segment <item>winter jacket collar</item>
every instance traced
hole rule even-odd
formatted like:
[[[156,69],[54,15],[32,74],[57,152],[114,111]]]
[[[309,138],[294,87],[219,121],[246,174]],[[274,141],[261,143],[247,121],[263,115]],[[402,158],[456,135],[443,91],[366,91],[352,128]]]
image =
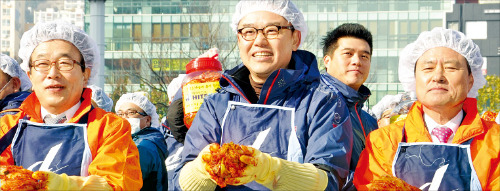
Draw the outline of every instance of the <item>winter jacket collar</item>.
[[[361,86],[358,91],[355,90],[334,77],[327,73],[325,73],[321,76],[326,80],[324,80],[327,85],[329,86],[333,86],[345,97],[347,104],[349,108],[353,107],[358,103],[357,107],[362,108],[364,103],[368,99],[371,94],[371,92],[366,86],[362,85]]]
[[[317,65],[316,57],[310,52],[302,50],[297,50],[292,53],[292,59],[295,63],[294,69],[280,69],[273,72],[267,79],[264,84],[259,98],[257,103],[262,104],[272,103],[276,99],[281,97],[301,86],[309,84],[319,80],[319,71]],[[247,84],[238,84],[233,77],[238,73],[248,69],[242,64],[241,64],[234,68],[224,73],[220,81],[221,88],[232,93],[239,94],[250,103],[253,103],[248,98],[248,90],[244,91],[242,87],[250,86]]]
[[[155,144],[162,152],[160,153],[162,154],[164,158],[166,158],[168,150],[167,146],[165,142],[165,139],[163,135],[158,129],[151,127],[147,127],[142,129],[138,132],[132,135],[134,141],[135,143],[137,139],[142,140],[148,140]]]
[[[30,95],[30,92],[22,91],[14,93],[13,93],[6,96],[4,99],[0,100],[0,111],[7,109],[9,109],[18,108],[21,103]]]
[[[477,100],[474,98],[467,98],[464,102],[463,109],[465,113],[464,119],[458,128],[452,141],[452,143],[456,144],[460,144],[476,136],[485,132],[483,123],[477,111]],[[416,101],[410,110],[407,117],[405,121],[400,121],[405,124],[405,129],[408,142],[432,142],[431,136],[426,127],[424,123],[423,116],[423,108],[422,104],[418,101]]]
[[[41,106],[38,98],[35,92],[33,92],[33,93],[29,95],[21,105],[19,108],[29,116],[31,117],[31,121],[37,122],[39,123],[43,123],[43,119],[41,116]],[[69,121],[68,119],[68,123],[77,123],[83,115],[84,115],[91,110],[91,89],[87,88],[84,88],[81,99],[80,98],[81,103],[80,107],[76,112],[73,117]]]

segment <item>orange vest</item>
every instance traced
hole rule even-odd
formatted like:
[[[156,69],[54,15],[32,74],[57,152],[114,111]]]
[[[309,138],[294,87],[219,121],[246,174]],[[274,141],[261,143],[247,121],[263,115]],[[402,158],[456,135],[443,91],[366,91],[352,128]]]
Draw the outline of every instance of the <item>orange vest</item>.
[[[392,175],[392,165],[398,146],[402,139],[402,130],[405,126],[406,136],[407,143],[418,142],[432,142],[431,137],[424,123],[423,116],[423,107],[421,103],[417,101],[410,110],[406,119],[376,130],[371,132],[367,139],[366,147],[361,154],[360,159],[356,168],[353,182],[358,190],[366,190],[370,188],[370,183],[375,180],[379,179],[384,175]],[[478,114],[477,109],[477,101],[473,98],[467,98],[464,103],[463,109],[466,114],[451,143],[460,144],[472,138],[471,148],[471,155],[474,167],[477,174],[483,190],[500,190],[500,126],[494,122],[482,120]]]
[[[82,95],[81,105],[73,117],[69,121],[69,123],[76,123],[84,115],[89,112],[87,130],[87,138],[92,155],[92,161],[88,167],[89,175],[98,175],[106,179],[111,187],[115,190],[139,190],[142,186],[142,175],[140,167],[138,150],[132,139],[130,132],[131,127],[129,123],[125,123],[126,120],[112,113],[108,113],[100,108],[94,108],[91,112],[91,90],[86,88]],[[30,117],[30,121],[43,123],[41,116],[41,106],[34,92],[19,106],[21,111],[15,115],[6,115],[0,119],[0,137],[3,137],[6,132],[16,125],[18,121],[27,115]],[[11,150],[11,145],[0,155],[0,165],[13,165],[14,161]]]

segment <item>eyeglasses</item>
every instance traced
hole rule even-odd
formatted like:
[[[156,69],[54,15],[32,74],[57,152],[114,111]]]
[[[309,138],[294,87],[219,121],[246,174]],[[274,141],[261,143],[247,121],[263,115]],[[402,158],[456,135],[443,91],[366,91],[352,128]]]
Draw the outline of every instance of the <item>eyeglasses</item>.
[[[52,66],[52,64],[55,64],[56,68],[61,71],[71,71],[74,67],[75,64],[81,65],[76,60],[70,59],[60,59],[56,61],[44,60],[37,60],[33,61],[32,67],[37,71],[41,72],[45,72],[49,71]]]
[[[241,33],[242,38],[248,41],[250,41],[255,40],[258,35],[258,31],[262,31],[262,33],[266,39],[275,39],[278,37],[280,29],[288,29],[293,31],[295,27],[291,26],[279,26],[271,25],[265,27],[261,29],[259,29],[252,27],[248,27],[242,28],[237,30],[240,35]]]
[[[117,115],[123,118],[134,117],[132,116],[137,116],[137,114],[144,116],[148,116],[147,115],[146,113],[133,110],[127,110],[129,111],[117,113]]]

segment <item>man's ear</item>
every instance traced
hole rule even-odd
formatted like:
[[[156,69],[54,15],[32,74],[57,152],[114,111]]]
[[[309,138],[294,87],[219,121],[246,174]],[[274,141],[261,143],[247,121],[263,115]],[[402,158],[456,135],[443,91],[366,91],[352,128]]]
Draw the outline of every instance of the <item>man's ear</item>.
[[[149,124],[150,128],[152,125],[152,117],[150,116],[146,116],[146,123]]]
[[[469,74],[468,79],[469,77],[469,82],[468,93],[470,91],[473,86],[474,82],[474,78],[472,74]]]
[[[84,84],[87,85],[88,83],[88,81],[90,77],[91,73],[91,69],[89,68],[85,68],[83,75],[84,79]]]
[[[13,88],[16,93],[21,87],[21,82],[19,78],[18,77],[14,77],[10,80],[12,80],[12,85],[13,83],[14,88]]]
[[[292,35],[293,51],[296,51],[298,48],[300,44],[301,40],[301,31],[295,30]]]
[[[323,58],[323,61],[325,62],[323,62],[326,69],[328,69],[328,66],[331,61],[331,57],[329,55],[325,55]]]

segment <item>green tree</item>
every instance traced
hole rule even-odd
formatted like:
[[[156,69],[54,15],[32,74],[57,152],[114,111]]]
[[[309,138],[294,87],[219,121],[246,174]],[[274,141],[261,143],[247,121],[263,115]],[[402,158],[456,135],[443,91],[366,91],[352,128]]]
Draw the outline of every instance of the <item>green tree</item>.
[[[478,113],[482,113],[489,110],[495,112],[499,112],[500,110],[500,77],[495,75],[489,75],[487,76],[486,77],[487,83],[483,88],[478,91],[477,103],[478,107]]]

